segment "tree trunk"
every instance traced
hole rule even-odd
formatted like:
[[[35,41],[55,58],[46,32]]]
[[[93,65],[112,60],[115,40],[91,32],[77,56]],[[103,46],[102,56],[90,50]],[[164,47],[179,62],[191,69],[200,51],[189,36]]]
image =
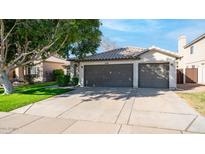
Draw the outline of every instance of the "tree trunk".
[[[4,94],[9,94],[13,93],[13,87],[11,82],[8,77],[7,73],[4,71],[2,72],[0,72],[0,83],[3,87],[4,89]]]

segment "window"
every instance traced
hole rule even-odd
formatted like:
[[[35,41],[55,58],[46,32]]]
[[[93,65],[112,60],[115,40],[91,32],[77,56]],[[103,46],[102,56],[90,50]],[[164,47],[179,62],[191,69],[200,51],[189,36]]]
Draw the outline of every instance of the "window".
[[[39,75],[40,71],[40,68],[35,66],[31,66],[30,69],[30,74],[33,75]]]
[[[190,50],[190,54],[193,54],[194,50],[194,46],[191,46]]]

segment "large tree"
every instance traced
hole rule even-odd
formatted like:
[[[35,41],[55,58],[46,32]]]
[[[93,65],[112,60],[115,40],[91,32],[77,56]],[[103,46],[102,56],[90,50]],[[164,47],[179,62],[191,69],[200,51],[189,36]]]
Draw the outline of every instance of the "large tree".
[[[100,44],[101,36],[101,32],[99,28],[101,24],[99,20],[53,20],[6,20],[0,19],[0,83],[4,88],[4,94],[9,94],[13,92],[13,88],[11,83],[8,78],[8,73],[12,70],[18,67],[25,66],[29,64],[33,64],[35,62],[40,62],[48,57],[53,54],[59,54],[66,57],[66,51],[69,50],[78,58],[82,58],[90,53],[93,54],[96,50]]]

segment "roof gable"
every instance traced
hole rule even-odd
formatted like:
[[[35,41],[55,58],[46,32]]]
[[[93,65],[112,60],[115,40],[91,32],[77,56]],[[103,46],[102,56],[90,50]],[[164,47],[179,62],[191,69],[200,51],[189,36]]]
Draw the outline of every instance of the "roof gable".
[[[69,65],[69,62],[63,59],[52,56],[43,61],[48,62],[60,63],[64,64]]]
[[[140,54],[139,56],[143,54],[154,50],[154,51],[159,52],[166,55],[177,58],[178,58],[182,57],[176,53],[175,53],[171,51],[167,50],[154,46],[153,46],[149,48]]]

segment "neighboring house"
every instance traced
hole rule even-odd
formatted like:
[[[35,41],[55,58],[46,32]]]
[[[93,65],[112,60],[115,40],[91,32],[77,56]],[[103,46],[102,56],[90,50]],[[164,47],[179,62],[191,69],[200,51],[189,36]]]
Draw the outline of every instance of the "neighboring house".
[[[181,57],[173,52],[159,48],[155,47],[147,48],[131,48],[122,48],[116,49],[101,53],[89,56],[83,59],[71,59],[71,76],[75,75],[79,76],[80,87],[119,87],[152,88],[176,88],[176,60]]]
[[[187,41],[186,36],[180,36],[178,40],[178,52],[182,58],[181,59],[178,63],[178,69],[182,72],[181,74],[181,78],[183,78],[182,83],[196,83],[205,84],[205,34],[203,34],[189,43],[187,43]]]
[[[62,69],[63,71],[64,69],[65,75],[68,70],[69,72],[70,62],[63,59],[52,56],[47,59],[41,62],[41,63],[31,67],[21,67],[17,68],[14,70],[10,72],[9,76],[10,80],[18,80],[23,81],[25,80],[28,73],[30,70],[30,74],[35,76],[34,81],[37,82],[43,82],[52,81],[53,79],[53,75],[52,77],[53,70],[58,69]]]

